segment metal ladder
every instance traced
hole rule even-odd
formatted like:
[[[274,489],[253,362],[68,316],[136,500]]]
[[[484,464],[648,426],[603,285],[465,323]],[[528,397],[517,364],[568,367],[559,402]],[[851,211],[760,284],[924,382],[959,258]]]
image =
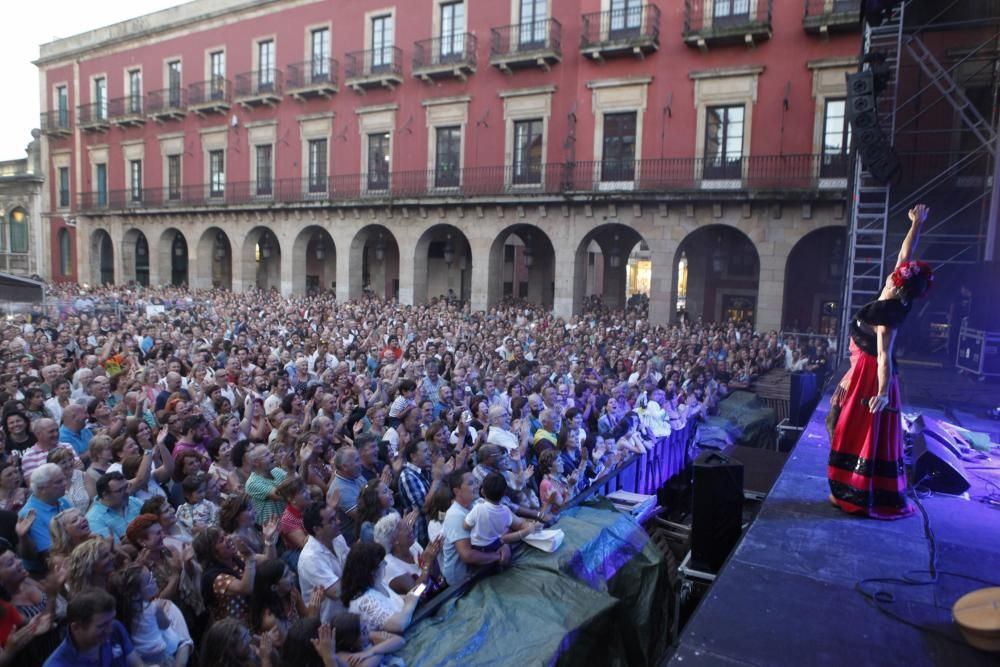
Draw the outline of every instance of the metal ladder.
[[[890,202],[890,186],[879,183],[864,169],[859,155],[855,160],[850,220],[850,237],[840,336],[840,350],[843,357],[848,356],[848,344],[851,319],[862,305],[876,298],[882,289]],[[879,124],[891,144],[894,140],[899,61],[903,42],[903,24],[905,8],[908,3],[904,1],[893,8],[891,15],[879,27],[866,24],[864,34],[864,54],[879,52],[886,54],[885,64],[889,72],[889,79],[885,89],[877,98]]]

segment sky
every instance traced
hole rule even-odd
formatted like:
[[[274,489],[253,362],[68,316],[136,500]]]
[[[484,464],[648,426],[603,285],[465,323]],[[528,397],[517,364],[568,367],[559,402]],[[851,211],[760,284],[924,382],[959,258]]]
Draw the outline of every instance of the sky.
[[[41,44],[183,3],[183,0],[131,0],[127,3],[108,0],[85,2],[78,0],[3,0],[5,34],[0,43],[0,62],[4,63],[0,76],[6,100],[0,107],[0,160],[25,158],[25,148],[31,140],[31,129],[39,126],[39,81],[38,70],[32,63],[38,56]]]

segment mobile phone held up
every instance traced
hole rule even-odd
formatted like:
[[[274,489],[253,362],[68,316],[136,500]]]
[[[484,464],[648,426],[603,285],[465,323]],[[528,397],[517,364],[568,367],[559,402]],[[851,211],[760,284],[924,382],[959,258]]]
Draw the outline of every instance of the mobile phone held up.
[[[428,584],[422,583],[413,588],[411,592],[418,597],[422,596],[426,590]]]

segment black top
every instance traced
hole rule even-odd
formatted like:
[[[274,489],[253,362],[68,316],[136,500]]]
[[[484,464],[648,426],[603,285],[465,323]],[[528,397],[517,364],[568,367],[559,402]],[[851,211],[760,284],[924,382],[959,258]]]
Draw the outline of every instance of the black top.
[[[877,356],[877,338],[874,327],[879,326],[885,326],[895,328],[901,325],[910,311],[912,303],[897,299],[872,301],[862,306],[852,321],[850,329],[851,338],[861,351],[872,356]]]

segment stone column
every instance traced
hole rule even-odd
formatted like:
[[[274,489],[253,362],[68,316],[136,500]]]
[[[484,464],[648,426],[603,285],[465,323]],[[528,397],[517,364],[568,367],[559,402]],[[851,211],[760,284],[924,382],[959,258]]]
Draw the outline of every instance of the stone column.
[[[555,287],[552,308],[554,315],[569,319],[574,313],[574,287],[576,279],[576,270],[575,253],[568,249],[562,252],[556,252],[554,257],[549,260],[553,268]]]
[[[774,229],[767,232],[768,240],[756,243],[760,261],[760,272],[758,292],[757,314],[755,328],[760,331],[780,330],[784,292],[785,274],[786,263],[792,246],[783,240],[783,229]]]
[[[403,305],[413,305],[415,296],[414,286],[415,266],[414,250],[415,240],[407,236],[398,235],[397,239],[399,259],[398,263],[399,289],[399,303]],[[424,256],[423,261],[423,268],[426,272],[427,262]],[[386,281],[390,281],[390,277],[386,275]]]
[[[664,229],[663,237],[659,236],[646,240],[650,248],[652,267],[649,309],[649,319],[654,324],[669,324],[674,318],[673,282],[675,278],[674,259],[678,246],[678,242],[674,241],[668,229]]]
[[[487,310],[489,306],[491,273],[490,272],[491,252],[491,245],[487,239],[476,239],[471,246],[472,259],[471,276],[470,305],[473,312]]]

